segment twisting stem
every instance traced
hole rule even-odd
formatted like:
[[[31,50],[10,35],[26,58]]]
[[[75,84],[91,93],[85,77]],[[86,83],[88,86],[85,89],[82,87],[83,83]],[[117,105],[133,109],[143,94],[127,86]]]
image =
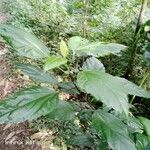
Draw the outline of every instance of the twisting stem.
[[[142,86],[145,82],[149,76],[150,74],[150,69],[148,69],[148,70],[145,74],[145,75],[142,80],[140,84],[140,87],[142,87]],[[130,103],[132,104],[135,98],[135,96],[133,96]]]

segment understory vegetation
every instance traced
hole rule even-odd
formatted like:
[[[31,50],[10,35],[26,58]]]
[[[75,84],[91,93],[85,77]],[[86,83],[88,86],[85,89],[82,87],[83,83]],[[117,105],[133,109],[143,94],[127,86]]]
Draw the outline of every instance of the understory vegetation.
[[[3,12],[7,15],[7,23],[0,24],[0,35],[7,46],[8,52],[7,56],[15,73],[23,75],[30,80],[30,84],[15,91],[2,101],[0,101],[0,124],[13,124],[28,121],[33,130],[47,129],[51,131],[50,140],[57,147],[54,149],[67,150],[65,149],[78,150],[150,150],[150,50],[150,2],[146,0],[47,0],[3,0],[2,3]]]

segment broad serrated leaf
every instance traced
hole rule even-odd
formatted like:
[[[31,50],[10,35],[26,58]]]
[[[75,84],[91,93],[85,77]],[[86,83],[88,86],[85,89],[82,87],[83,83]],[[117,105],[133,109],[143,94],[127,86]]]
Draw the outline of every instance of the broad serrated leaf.
[[[62,100],[60,100],[57,106],[48,116],[49,118],[59,120],[67,121],[68,120],[72,120],[75,116],[75,112],[73,108],[70,103]]]
[[[68,55],[68,48],[66,44],[62,39],[60,45],[60,50],[63,57],[67,57]]]
[[[47,83],[54,84],[58,83],[57,79],[51,74],[50,74],[43,72],[43,70],[35,66],[27,64],[17,64],[18,69],[20,69],[24,74],[28,76],[34,81],[35,81],[39,83]]]
[[[87,70],[89,71],[85,71],[79,72],[79,73],[77,77],[77,81],[80,88],[84,90],[88,93],[92,94],[97,100],[101,100],[107,107],[113,108],[117,111],[121,113],[124,112],[127,114],[128,114],[128,100],[127,96],[128,94],[135,95],[139,96],[144,97],[150,98],[150,93],[141,88],[134,84],[122,78],[116,77],[101,71],[95,71]]]
[[[75,37],[71,37],[68,42],[68,44],[69,48],[73,51],[75,51],[80,47],[85,45],[89,43],[90,42],[86,39],[79,36],[73,36]]]
[[[136,146],[137,150],[150,150],[150,143],[148,139],[145,135],[141,134],[137,134],[136,137]]]
[[[85,70],[98,70],[105,71],[105,67],[104,66],[99,60],[94,57],[90,57],[92,58],[88,58],[83,64],[82,69]]]
[[[50,56],[52,57],[48,57],[45,62],[44,66],[44,70],[47,71],[51,69],[58,68],[58,67],[67,63],[67,59],[63,57],[55,56]]]
[[[49,55],[49,49],[37,38],[32,34],[22,29],[15,27],[11,25],[7,25],[1,24],[0,27],[0,35],[7,37],[9,37],[11,39],[14,46],[17,51],[18,55],[23,56],[30,58],[36,59],[48,57]]]
[[[140,120],[143,125],[146,132],[149,137],[150,135],[150,120],[143,117],[140,117]]]
[[[14,94],[4,101],[0,102],[0,124],[7,123],[17,123],[22,122],[28,120],[32,120],[44,115],[46,115],[53,111],[56,107],[58,102],[58,95],[54,90],[42,87],[41,88],[35,87],[37,88],[29,88],[21,91]]]
[[[125,125],[123,122],[113,115],[108,113],[101,110],[98,110],[94,112],[92,119],[92,123],[94,127],[98,133],[102,132],[106,139],[110,148],[114,150],[136,150],[134,142],[130,139],[127,129]]]

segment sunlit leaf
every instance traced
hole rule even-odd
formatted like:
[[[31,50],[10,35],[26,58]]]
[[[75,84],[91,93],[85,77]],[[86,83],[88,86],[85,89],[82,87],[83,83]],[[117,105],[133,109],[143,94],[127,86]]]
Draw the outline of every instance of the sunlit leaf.
[[[51,69],[58,68],[58,67],[67,63],[67,59],[63,57],[55,56],[50,56],[52,57],[48,57],[45,62],[44,66],[44,70],[47,71]]]
[[[79,72],[77,79],[78,84],[80,88],[84,90],[88,93],[92,94],[96,99],[102,101],[107,107],[114,108],[116,111],[121,112],[125,112],[127,115],[128,113],[128,100],[127,96],[128,94],[135,95],[139,96],[144,97],[150,98],[150,93],[141,88],[134,84],[122,78],[116,77],[101,71],[95,71],[87,70],[89,71],[85,71]]]
[[[67,57],[68,55],[68,48],[66,44],[62,39],[60,45],[60,50],[63,57]]]
[[[14,45],[18,55],[23,56],[30,58],[36,59],[48,57],[49,55],[49,49],[38,39],[32,34],[22,29],[15,27],[11,25],[7,25],[1,24],[0,27],[0,35],[8,37],[12,40],[12,42]]]

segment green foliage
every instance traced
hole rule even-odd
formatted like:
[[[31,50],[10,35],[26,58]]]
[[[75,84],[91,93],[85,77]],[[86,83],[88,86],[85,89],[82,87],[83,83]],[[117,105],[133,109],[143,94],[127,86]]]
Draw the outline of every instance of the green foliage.
[[[81,142],[77,144],[77,138],[73,138],[72,144],[82,148],[93,144],[85,145],[91,137],[93,137],[93,142],[97,141],[99,142],[93,146],[100,147],[107,147],[115,150],[136,149],[135,144],[138,141],[133,141],[129,135],[135,136],[134,133],[144,133],[145,130],[149,136],[147,128],[147,121],[142,123],[144,127],[138,127],[138,131],[132,128],[128,126],[131,121],[129,114],[130,114],[128,98],[128,94],[146,98],[150,98],[150,92],[147,91],[127,80],[123,78],[113,76],[105,72],[105,69],[102,63],[96,58],[94,56],[103,56],[110,54],[115,54],[126,49],[126,46],[120,44],[112,43],[92,42],[81,37],[73,37],[68,40],[68,45],[63,43],[61,47],[61,51],[62,57],[57,54],[53,55],[48,53],[44,54],[43,50],[48,49],[44,44],[37,40],[35,36],[23,30],[7,25],[2,25],[0,28],[4,37],[9,35],[12,40],[12,44],[19,44],[19,48],[15,46],[17,55],[19,49],[19,54],[24,53],[25,58],[38,59],[40,65],[37,67],[24,64],[18,65],[19,70],[20,69],[34,81],[38,80],[37,84],[42,83],[46,83],[45,86],[50,86],[51,89],[43,87],[43,84],[38,85],[41,87],[26,89],[16,93],[4,101],[0,102],[0,123],[16,123],[28,120],[30,121],[38,118],[42,116],[46,116],[51,120],[64,120],[62,121],[72,120],[77,121],[79,125],[84,127],[87,133],[89,129],[96,137],[93,136],[77,135],[86,143]],[[99,106],[95,106],[93,99],[96,101],[102,101],[101,110]],[[61,80],[56,79],[60,69],[61,71]],[[16,41],[15,38],[18,33],[21,40]],[[133,118],[132,123],[138,126],[139,124]],[[65,93],[70,93],[69,98],[65,97]],[[43,52],[37,57],[39,49]],[[100,141],[104,138],[104,142]],[[41,49],[42,46],[46,49]],[[94,129],[95,128],[96,130],[96,134]],[[93,125],[94,128],[90,126]],[[59,49],[58,53],[60,53]],[[7,31],[9,32],[2,32]]]
[[[18,92],[11,96],[7,98],[8,99],[0,103],[0,120],[1,124],[4,123],[17,123],[22,122],[28,120],[32,120],[37,118],[43,115],[45,115],[53,111],[56,106],[57,106],[58,100],[58,95],[54,90],[42,87],[38,87],[40,88],[32,88],[26,89],[22,91]]]
[[[89,70],[85,71],[79,72],[78,77],[78,85],[88,93],[89,93],[96,97],[96,99],[101,101],[107,106],[110,108],[114,108],[116,111],[123,112],[127,114],[128,114],[128,101],[127,94],[129,94],[141,96],[145,97],[150,98],[150,93],[145,91],[137,86],[126,80],[118,77],[114,77],[111,75],[104,72],[98,71]]]
[[[74,51],[74,54],[75,52],[78,56],[82,56],[91,55],[97,57],[103,56],[111,54],[116,54],[120,52],[122,50],[126,49],[126,46],[120,44],[112,43],[108,43],[110,44],[98,42],[89,43],[89,41],[85,39],[83,39],[80,37],[72,37],[69,41],[69,48]],[[74,47],[75,42],[76,44]]]
[[[17,51],[18,55],[23,56],[30,58],[36,59],[48,57],[49,55],[49,49],[39,40],[33,35],[30,33],[20,29],[13,26],[12,26],[1,24],[0,27],[0,33],[2,36],[9,37],[11,39],[14,46]]]
[[[67,59],[62,57],[55,56],[51,56],[47,58],[44,65],[44,70],[47,71],[51,69],[53,69],[67,63]]]
[[[43,72],[43,70],[35,66],[27,64],[17,64],[18,69],[19,69],[26,75],[30,77],[28,78],[30,78],[34,81],[41,83],[43,83],[56,84],[58,82],[56,78],[55,79],[54,75],[47,73]]]
[[[93,115],[92,121],[94,128],[98,131],[96,132],[101,133],[101,131],[107,140],[109,147],[115,150],[125,150],[127,149],[132,150],[136,150],[134,142],[130,139],[129,134],[127,128],[117,117],[113,116],[113,115],[101,110],[96,110]]]

